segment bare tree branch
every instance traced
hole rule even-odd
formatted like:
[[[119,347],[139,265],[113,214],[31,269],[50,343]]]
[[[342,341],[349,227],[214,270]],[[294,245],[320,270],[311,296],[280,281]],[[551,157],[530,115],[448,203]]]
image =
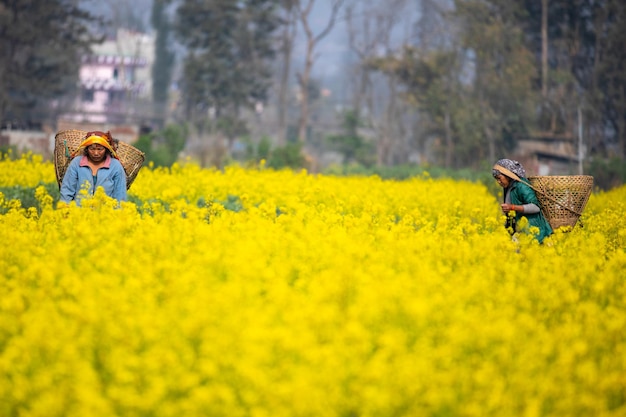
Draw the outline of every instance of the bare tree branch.
[[[306,35],[305,60],[303,72],[297,74],[298,80],[300,87],[300,117],[298,129],[298,140],[302,143],[306,143],[306,132],[309,120],[309,86],[312,69],[316,60],[320,56],[316,53],[315,49],[320,40],[329,34],[334,26],[340,10],[346,0],[332,0],[331,7],[331,14],[323,30],[317,35],[314,34],[310,24],[310,15],[316,0],[307,0],[305,4],[302,0],[295,0],[294,5],[297,11],[298,17]]]

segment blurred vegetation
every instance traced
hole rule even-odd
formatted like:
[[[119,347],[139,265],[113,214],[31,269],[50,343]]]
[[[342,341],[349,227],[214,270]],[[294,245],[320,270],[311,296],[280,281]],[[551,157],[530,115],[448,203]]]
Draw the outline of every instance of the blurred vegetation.
[[[20,157],[21,153],[17,146],[15,145],[3,145],[1,146],[0,147],[0,159],[4,159],[7,158],[11,159],[15,159]]]
[[[349,164],[353,163],[357,163],[366,167],[370,167],[375,164],[376,152],[375,143],[366,140],[358,134],[358,128],[363,126],[363,122],[354,110],[348,110],[343,113],[342,133],[335,135],[329,135],[326,139],[327,149],[336,151],[342,155],[345,163]]]
[[[501,189],[493,179],[491,172],[491,166],[485,165],[482,170],[466,169],[456,170],[433,166],[423,166],[415,164],[411,164],[392,166],[374,166],[368,167],[358,164],[344,164],[342,165],[335,165],[328,168],[322,172],[326,175],[345,176],[377,176],[385,180],[405,180],[414,177],[427,177],[435,179],[444,178],[482,183],[487,187],[492,194],[497,195]]]
[[[41,214],[42,210],[41,203],[37,199],[35,195],[36,190],[39,186],[43,186],[48,194],[52,197],[54,202],[58,202],[60,195],[58,184],[56,182],[52,183],[41,183],[33,187],[22,186],[4,187],[0,187],[0,192],[4,197],[5,200],[19,200],[21,203],[21,207],[27,209],[33,207],[37,209],[38,214]],[[7,208],[0,208],[0,214],[6,214]]]
[[[590,175],[594,177],[594,187],[604,190],[608,190],[619,186],[626,183],[626,165],[621,158],[613,157],[609,159],[594,157],[589,160],[585,165],[585,174]]]
[[[139,139],[135,142],[134,146],[145,153],[145,165],[151,162],[158,167],[168,167],[178,160],[179,153],[183,150],[186,142],[187,133],[187,129],[184,125],[178,124],[170,124],[163,129],[157,132],[141,135]]]
[[[75,93],[76,89],[81,57],[89,52],[93,45],[102,41],[104,37],[98,34],[105,25],[104,19],[79,6],[76,1],[54,0],[40,1],[0,1],[0,102],[0,125],[21,128],[40,128],[47,117],[54,117],[50,103],[63,99],[66,95]]]
[[[626,2],[619,0],[562,0],[513,2],[506,0],[474,0],[420,3],[415,22],[415,43],[382,43],[398,26],[379,27],[381,36],[365,49],[356,52],[354,86],[346,85],[341,104],[339,124],[324,117],[324,89],[338,97],[330,82],[308,79],[306,92],[312,112],[307,136],[316,143],[283,143],[288,138],[266,137],[253,143],[249,138],[244,152],[233,147],[259,131],[248,128],[244,111],[257,113],[257,104],[279,114],[292,104],[284,101],[278,110],[268,98],[279,93],[274,70],[291,63],[294,45],[276,38],[290,33],[296,2],[268,0],[244,2],[213,0],[209,2],[154,0],[151,19],[155,35],[155,59],[152,70],[154,103],[165,113],[169,88],[175,80],[180,94],[179,114],[158,114],[181,118],[197,127],[210,123],[230,143],[215,160],[253,164],[263,161],[270,168],[304,168],[317,164],[311,159],[331,150],[341,156],[341,165],[326,168],[337,175],[378,175],[385,178],[406,178],[427,171],[432,176],[463,177],[492,184],[484,163],[504,154],[514,158],[518,143],[524,139],[570,137],[581,119],[588,157],[584,171],[594,176],[597,188],[609,189],[626,182],[626,109],[624,64],[626,60]],[[82,92],[77,89],[81,57],[106,36],[95,35],[113,28],[82,3],[51,0],[44,2],[13,1],[11,8],[0,8],[0,51],[5,51],[0,66],[0,125],[21,129],[53,125]],[[182,125],[169,125],[156,132],[140,136],[136,145],[155,166],[169,166],[177,161],[189,132]],[[354,46],[367,41],[364,28],[402,15],[417,2],[392,2],[380,9],[381,1],[353,2],[352,15]],[[179,78],[171,80],[175,57],[171,43],[173,35],[188,53],[181,57]],[[424,155],[425,166],[407,165],[413,152]],[[288,116],[278,128],[283,132],[295,126]],[[315,147],[315,156],[302,152],[311,146]],[[131,21],[116,19],[121,28]],[[389,52],[381,56],[381,47]]]

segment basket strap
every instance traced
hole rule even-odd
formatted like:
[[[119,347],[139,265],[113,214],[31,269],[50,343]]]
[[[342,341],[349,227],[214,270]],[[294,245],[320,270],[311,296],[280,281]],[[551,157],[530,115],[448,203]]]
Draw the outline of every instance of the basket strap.
[[[517,175],[508,169],[497,164],[492,168],[501,172],[511,178],[525,184],[535,191],[541,194],[552,202],[566,209],[579,216],[582,216],[582,214],[558,201],[549,195],[544,192],[533,187],[530,183],[525,181]]]
[[[68,145],[67,147],[67,141],[65,138],[64,141],[65,155],[68,159],[70,157]]]

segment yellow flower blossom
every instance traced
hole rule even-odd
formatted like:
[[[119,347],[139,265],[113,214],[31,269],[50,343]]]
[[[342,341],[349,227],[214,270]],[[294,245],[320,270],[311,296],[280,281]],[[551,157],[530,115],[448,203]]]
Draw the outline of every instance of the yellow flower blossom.
[[[626,187],[592,195],[579,225],[567,231],[559,229],[543,246],[524,233],[512,240],[505,228],[497,199],[481,184],[424,176],[398,182],[372,177],[341,178],[266,168],[203,169],[188,162],[168,168],[144,167],[120,207],[100,190],[82,204],[56,208],[43,185],[55,182],[52,164],[32,156],[18,161],[0,160],[0,186],[33,187],[41,209],[23,209],[19,201],[0,198],[0,272],[0,415],[49,416],[197,416],[412,416],[427,415],[490,416],[620,416],[626,412],[626,281]]]

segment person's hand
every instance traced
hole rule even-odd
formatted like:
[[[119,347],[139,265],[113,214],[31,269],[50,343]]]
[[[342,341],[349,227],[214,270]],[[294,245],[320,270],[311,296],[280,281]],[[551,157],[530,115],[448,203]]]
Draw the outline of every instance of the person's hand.
[[[504,214],[508,214],[509,211],[517,211],[517,206],[512,204],[505,203],[500,205]]]

